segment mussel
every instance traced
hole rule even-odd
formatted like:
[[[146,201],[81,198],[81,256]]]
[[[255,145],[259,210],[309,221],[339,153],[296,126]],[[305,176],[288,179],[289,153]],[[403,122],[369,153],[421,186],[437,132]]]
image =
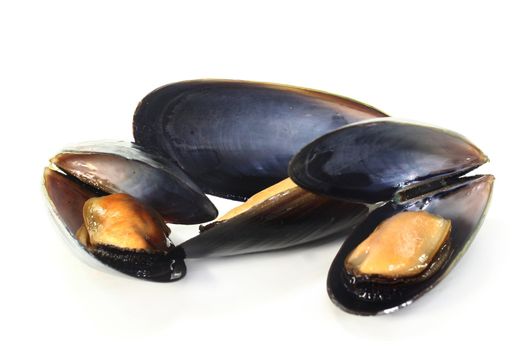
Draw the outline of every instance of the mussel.
[[[386,115],[372,107],[350,99],[318,91],[282,85],[240,81],[216,80],[195,80],[166,85],[151,92],[139,104],[134,114],[133,130],[136,143],[177,162],[206,193],[237,200],[244,200],[258,192],[286,178],[288,162],[300,148],[322,135],[347,124]]]
[[[312,192],[343,200],[369,203],[374,210],[348,237],[331,265],[327,281],[328,292],[333,302],[347,312],[364,315],[392,312],[411,303],[442,280],[468,248],[483,218],[490,199],[494,179],[493,175],[465,175],[488,161],[487,157],[469,141],[458,134],[437,128],[385,119],[360,123],[339,129],[316,140],[301,150],[290,163],[290,176],[301,186]]]
[[[168,238],[169,229],[164,222],[191,223],[208,221],[216,215],[215,207],[179,169],[168,167],[163,159],[154,157],[135,146],[121,143],[87,144],[71,148],[52,158],[51,163],[58,171],[46,169],[44,182],[53,210],[76,245],[108,266],[132,276],[158,281],[170,281],[180,279],[186,271],[184,259],[244,254],[292,247],[303,244],[338,237],[346,233],[367,217],[369,211],[366,205],[341,201],[311,193],[300,188],[289,179],[283,181],[255,195],[249,200],[217,220],[200,228],[201,234],[175,247]]]
[[[314,194],[299,187],[288,178],[264,190],[250,198],[247,202],[233,209],[212,223],[201,226],[199,235],[181,244],[187,258],[198,258],[214,256],[225,256],[259,252],[287,248],[313,242],[336,238],[345,235],[368,216],[369,210],[368,206],[361,204],[335,200],[328,197]]]
[[[70,148],[54,157],[44,172],[44,186],[53,212],[75,249],[105,266],[132,276],[153,281],[176,281],[186,274],[185,259],[236,255],[281,249],[342,236],[347,238],[330,266],[327,285],[331,300],[346,312],[362,315],[388,313],[410,304],[442,280],[466,251],[482,221],[491,197],[494,179],[493,175],[468,175],[471,171],[489,161],[482,151],[461,135],[439,128],[393,120],[374,108],[346,98],[312,90],[273,84],[220,80],[195,80],[166,85],[152,92],[142,100],[135,111],[133,129],[136,144],[116,143],[92,143]],[[200,234],[176,246],[169,239],[170,230],[166,223],[205,224],[200,226]],[[214,221],[217,211],[204,192],[246,202]]]
[[[196,224],[212,220],[217,216],[217,209],[195,183],[177,166],[168,160],[146,151],[135,144],[124,142],[92,142],[81,144],[65,149],[50,160],[54,167],[88,185],[106,193],[127,193],[149,205],[159,212],[167,222],[185,224]]]
[[[182,171],[160,157],[150,155],[134,145],[122,143],[105,143],[101,144],[87,144],[67,149],[51,159],[51,167],[44,170],[44,187],[53,213],[66,232],[66,236],[74,246],[105,265],[131,276],[156,281],[170,281],[182,278],[186,270],[182,250],[171,243],[166,235],[170,232],[164,222],[199,223],[213,219],[218,214],[212,203]],[[115,195],[106,197],[110,192]]]

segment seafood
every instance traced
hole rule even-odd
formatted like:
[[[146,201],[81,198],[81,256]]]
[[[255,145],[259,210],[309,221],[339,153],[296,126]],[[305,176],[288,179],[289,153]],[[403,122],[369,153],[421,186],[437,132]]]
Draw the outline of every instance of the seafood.
[[[143,213],[156,213],[153,209],[132,210],[123,205],[127,200],[117,200],[123,191],[137,195],[132,208],[147,207],[160,203],[168,203],[176,209],[180,206],[185,211],[179,213],[178,221],[188,222],[191,213],[198,212],[199,207],[195,207],[174,196],[172,201],[161,201],[149,200],[154,195],[169,199],[170,194],[151,192],[142,187],[150,186],[158,191],[161,186],[154,186],[150,182],[164,180],[157,174],[158,168],[140,163],[139,167],[127,158],[120,159],[122,152],[101,153],[102,147],[89,146],[89,153],[85,147],[77,147],[75,151],[69,150],[54,157],[51,162],[66,173],[45,169],[45,187],[54,211],[70,236],[76,239],[75,248],[81,248],[104,264],[132,276],[158,281],[171,281],[182,277],[185,271],[184,258],[195,258],[244,254],[286,248],[317,241],[339,237],[366,218],[369,211],[366,205],[344,202],[311,193],[300,188],[289,179],[264,190],[213,223],[201,227],[201,234],[174,248],[168,238],[158,234],[160,242],[167,242],[165,249],[152,249],[151,243],[143,237],[144,230],[132,231],[143,226]],[[157,224],[150,224],[150,231],[166,231],[164,220],[174,221],[173,215],[167,216],[164,209],[163,220],[149,219]],[[165,187],[172,193],[178,189],[178,182]],[[133,172],[141,183],[137,186],[131,186]],[[116,229],[116,225],[103,224],[117,218],[121,229]],[[112,227],[106,230],[102,236],[93,228]],[[115,192],[113,196],[105,196],[108,192]],[[94,203],[106,203],[103,207]],[[153,218],[161,215],[148,214]]]
[[[328,276],[327,286],[330,297],[334,303],[347,312],[364,315],[371,315],[391,312],[408,305],[431,289],[447,275],[465,252],[475,236],[485,214],[489,201],[494,179],[490,174],[484,176],[469,178],[451,188],[446,188],[430,198],[422,198],[403,204],[388,202],[374,212],[360,225],[353,232],[344,243],[332,263]],[[375,279],[369,275],[364,278],[359,278],[345,267],[345,261],[361,242],[376,228],[378,224],[400,212],[426,212],[439,216],[451,222],[451,230],[446,244],[440,247],[440,250],[426,269],[414,277],[402,277],[387,279]]]
[[[76,251],[104,266],[131,276],[153,281],[166,282],[181,279],[186,273],[185,259],[238,255],[286,248],[346,236],[345,240],[331,265],[327,281],[328,294],[334,303],[347,312],[362,315],[388,313],[410,304],[430,290],[448,274],[468,248],[481,224],[490,201],[494,180],[493,175],[467,175],[489,160],[482,151],[461,135],[442,129],[394,120],[374,108],[346,98],[312,90],[274,84],[220,80],[197,80],[166,85],[148,94],[139,104],[134,115],[133,130],[136,143],[90,143],[68,149],[51,158],[51,164],[44,172],[44,186],[52,212]],[[204,193],[246,201],[216,220],[200,226],[200,234],[176,246],[169,239],[170,230],[166,223],[191,224],[208,222],[217,216],[217,210]]]
[[[168,237],[170,231],[159,214],[131,196],[124,194],[113,194],[108,196],[91,198],[85,202],[83,209],[84,224],[76,231],[76,237],[86,250],[100,261],[113,268],[128,275],[153,281],[168,282],[182,278],[186,272],[182,252],[172,244]]]
[[[95,143],[91,142],[68,148],[55,156],[50,161],[54,167],[105,193],[127,193],[156,209],[168,223],[194,224],[212,220],[217,216],[217,209],[200,189],[184,172],[175,165],[159,156],[148,153],[134,144],[123,142],[105,142]]]
[[[84,245],[88,247],[105,245],[123,249],[140,250],[151,252],[166,251],[169,245],[167,238],[170,231],[160,215],[153,210],[131,196],[119,193],[101,197],[90,198],[84,203],[83,210],[84,223],[76,234],[77,238]]]
[[[245,203],[210,224],[201,226],[201,233],[193,238],[181,244],[187,258],[198,258],[214,256],[224,256],[242,254],[287,248],[303,244],[342,236],[350,231],[368,216],[369,210],[366,205],[341,201],[313,194],[300,188],[288,178],[279,183],[255,195]]]
[[[336,305],[351,313],[366,315],[391,312],[411,303],[436,285],[451,269],[466,250],[474,237],[487,209],[495,177],[491,175],[463,176],[470,171],[489,160],[480,150],[460,135],[435,128],[390,120],[363,122],[343,128],[322,137],[307,146],[296,155],[290,165],[290,174],[297,183],[311,191],[336,198],[370,203],[375,209],[348,237],[331,265],[327,283],[329,295]],[[398,218],[404,213],[413,213],[417,224]],[[377,232],[393,230],[390,236],[380,237]]]
[[[134,115],[133,130],[136,143],[175,161],[206,193],[237,200],[243,200],[268,187],[286,178],[288,162],[300,148],[322,135],[347,124],[372,118],[387,116],[374,108],[350,99],[317,91],[282,85],[239,81],[217,80],[195,80],[166,85],[148,94],[139,104]]]
[[[469,172],[487,162],[488,158],[473,144],[458,134],[438,128],[397,121],[390,119],[384,119],[360,123],[348,126],[322,136],[302,149],[290,163],[289,173],[294,182],[313,192],[340,199],[371,203],[390,200],[395,196],[397,201],[402,201],[404,197],[414,196],[413,191],[429,191],[436,187],[442,187],[441,181],[445,179],[453,179]]]
[[[129,239],[129,235],[151,235],[152,229],[156,227],[158,231],[167,233],[164,221],[182,223],[198,223],[213,219],[217,212],[212,203],[184,173],[173,165],[169,165],[159,157],[151,155],[133,145],[121,143],[106,143],[102,144],[89,144],[69,149],[55,156],[51,161],[53,169],[47,167],[44,172],[44,186],[51,209],[60,225],[65,229],[67,237],[73,239],[75,249],[83,251],[104,265],[132,276],[155,281],[169,281],[182,278],[186,269],[183,260],[183,253],[180,248],[174,247],[167,237],[159,237],[155,240],[147,239],[148,246],[134,245]],[[111,236],[105,231],[103,240],[92,228],[101,226],[105,219],[103,215],[93,216],[97,211],[114,217],[115,213],[122,217],[121,221],[127,222],[126,230],[123,234],[112,225]],[[143,226],[144,221],[149,223],[147,232],[131,232],[131,230]],[[94,197],[102,197],[110,193],[117,193],[116,197],[104,200],[95,200]],[[86,208],[100,208],[89,215],[85,215]],[[129,201],[122,200],[123,193],[127,193]],[[163,249],[159,249],[159,242],[165,242]],[[106,203],[103,208],[95,203]],[[109,207],[108,203],[119,203]],[[158,242],[151,247],[152,242]]]
[[[64,236],[76,254],[86,262],[99,268],[119,271],[127,275],[153,281],[172,281],[182,278],[186,271],[182,252],[168,242],[165,250],[157,252],[149,252],[145,250],[122,246],[118,247],[113,244],[102,244],[89,242],[88,233],[82,230],[84,223],[84,217],[83,213],[85,205],[90,199],[105,195],[76,180],[72,177],[50,169],[46,168],[44,172],[44,186],[51,210],[58,224],[64,231]]]
[[[448,242],[451,229],[451,221],[424,211],[403,211],[385,220],[362,242],[345,258],[345,270],[357,278],[369,279],[373,274],[377,280],[388,281],[420,275],[434,261],[443,261],[435,255],[441,250],[448,252],[450,246]]]

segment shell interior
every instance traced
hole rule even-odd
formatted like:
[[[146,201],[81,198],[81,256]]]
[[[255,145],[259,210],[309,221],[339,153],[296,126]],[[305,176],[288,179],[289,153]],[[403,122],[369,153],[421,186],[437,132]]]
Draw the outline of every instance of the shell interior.
[[[135,250],[118,249],[112,246],[98,245],[89,249],[77,240],[75,234],[83,224],[83,209],[85,202],[89,199],[103,194],[81,182],[75,178],[51,169],[47,168],[44,171],[44,188],[50,209],[72,248],[82,259],[98,269],[102,265],[130,276],[153,281],[164,282],[173,281],[181,278],[185,275],[186,269],[183,259],[185,255],[180,248],[170,246],[167,252],[157,252],[151,253]],[[87,259],[88,255],[92,259]]]
[[[163,216],[165,220],[172,223],[194,224],[213,220],[217,215],[217,209],[206,196],[181,169],[158,156],[147,153],[138,146],[123,142],[106,142],[102,143],[86,143],[67,149],[53,158],[51,162],[62,171],[79,179],[87,184],[107,193],[127,193],[156,209]]]
[[[347,312],[364,315],[371,315],[391,312],[411,303],[432,288],[443,279],[459,260],[471,243],[481,223],[485,213],[491,196],[494,177],[490,175],[481,175],[467,178],[429,197],[402,204],[398,204],[391,202],[386,203],[372,213],[346,240],[332,263],[328,278],[328,292],[333,302]],[[372,278],[366,279],[360,279],[345,269],[345,259],[381,222],[402,211],[423,211],[451,220],[452,227],[447,246],[437,256],[439,265],[428,273],[424,273],[414,278],[402,278],[391,281],[380,280]]]

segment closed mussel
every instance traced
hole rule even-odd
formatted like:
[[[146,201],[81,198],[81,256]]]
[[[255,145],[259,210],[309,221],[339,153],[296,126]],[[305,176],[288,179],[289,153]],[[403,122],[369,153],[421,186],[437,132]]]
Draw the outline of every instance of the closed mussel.
[[[307,243],[322,241],[339,237],[345,234],[368,216],[369,210],[366,205],[342,201],[314,194],[299,187],[288,178],[256,194],[243,204],[227,213],[214,222],[200,227],[201,233],[195,237],[185,242],[181,246],[187,258],[197,258],[215,256],[225,256],[259,252],[292,247]]]
[[[391,312],[409,304],[441,281],[467,249],[482,221],[490,199],[494,179],[492,175],[464,176],[488,160],[480,150],[462,136],[442,129],[391,120],[365,122],[339,129],[314,141],[299,152],[290,163],[290,176],[301,186],[313,192],[344,200],[366,202],[376,209],[355,229],[342,246],[330,268],[327,285],[329,294],[335,304],[350,313],[369,315]]]
[[[196,80],[170,84],[153,91],[142,100],[135,111],[133,129],[136,143],[173,160],[207,193],[231,199],[244,200],[258,192],[286,178],[288,163],[294,154],[307,144],[323,134],[348,124],[372,118],[387,116],[374,108],[350,99],[317,91],[282,85],[240,81],[216,80]]]

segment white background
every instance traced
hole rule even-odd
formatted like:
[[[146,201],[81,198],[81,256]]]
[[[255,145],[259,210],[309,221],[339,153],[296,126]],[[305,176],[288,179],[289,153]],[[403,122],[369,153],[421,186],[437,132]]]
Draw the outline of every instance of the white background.
[[[4,349],[48,345],[58,348],[88,349],[111,347],[164,349],[197,348],[247,348],[312,347],[434,349],[488,345],[502,347],[523,344],[523,214],[524,64],[524,12],[518,1],[441,1],[431,5],[419,1],[357,2],[241,2],[219,1],[122,2],[92,1],[83,4],[48,0],[0,2],[0,103],[2,170],[1,230],[0,347]],[[478,171],[496,175],[492,206],[474,243],[457,267],[438,287],[408,308],[389,316],[363,318],[343,313],[330,302],[324,289],[327,270],[341,242],[313,248],[239,257],[188,262],[188,276],[182,281],[170,284],[149,283],[95,270],[77,259],[63,243],[47,211],[41,191],[41,175],[48,158],[67,144],[94,139],[132,139],[131,117],[138,101],[149,91],[167,82],[208,77],[277,82],[324,90],[362,100],[395,117],[407,118],[452,129],[467,136],[489,156],[492,162]],[[196,228],[172,228],[178,240],[196,233]]]

